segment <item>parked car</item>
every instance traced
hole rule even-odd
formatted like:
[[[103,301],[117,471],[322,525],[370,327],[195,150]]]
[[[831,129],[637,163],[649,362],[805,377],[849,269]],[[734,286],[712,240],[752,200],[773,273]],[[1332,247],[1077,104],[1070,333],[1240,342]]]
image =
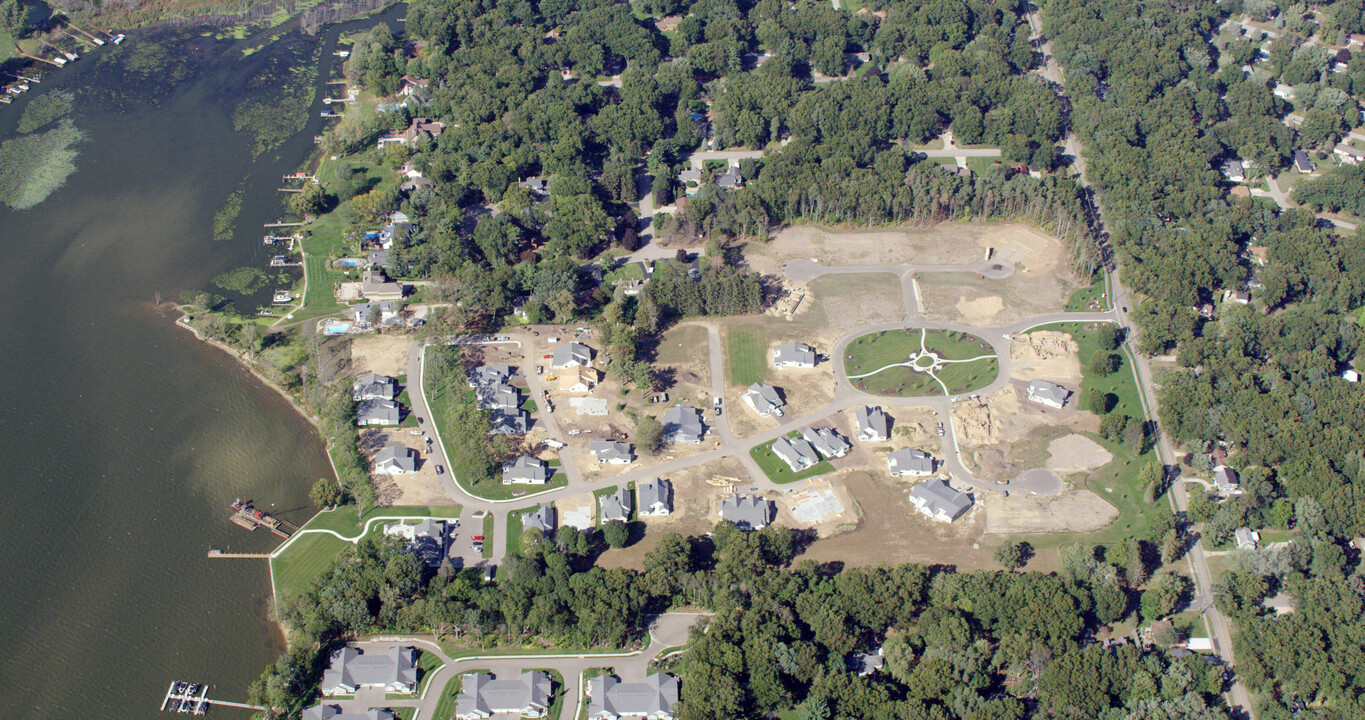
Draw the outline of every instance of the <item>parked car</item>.
[[[480,543],[484,540],[484,536],[480,535],[475,535],[477,536],[473,536],[472,541],[476,543]]]
[[[442,466],[438,464],[435,468],[436,473],[438,476],[443,474],[444,470]]]

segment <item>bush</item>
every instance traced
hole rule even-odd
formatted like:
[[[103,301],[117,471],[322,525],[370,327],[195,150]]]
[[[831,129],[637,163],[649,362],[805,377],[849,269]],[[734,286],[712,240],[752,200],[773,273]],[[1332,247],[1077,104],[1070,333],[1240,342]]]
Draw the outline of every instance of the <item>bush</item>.
[[[1117,400],[1113,395],[1106,393],[1091,391],[1086,393],[1085,404],[1087,410],[1098,415],[1104,415],[1108,413],[1115,403],[1110,400]]]
[[[1123,437],[1124,430],[1126,429],[1131,419],[1129,416],[1121,414],[1107,414],[1101,422],[1100,431],[1100,435],[1108,440],[1116,441]]]
[[[641,452],[651,455],[657,454],[662,446],[662,426],[655,418],[647,416],[640,420],[635,432],[635,444]]]
[[[629,529],[626,523],[620,520],[611,520],[602,527],[602,531],[603,537],[608,546],[614,548],[621,548],[626,546],[629,541]]]
[[[1111,374],[1117,370],[1121,361],[1119,354],[1104,350],[1100,350],[1093,354],[1088,364],[1088,370],[1092,373],[1103,377]]]

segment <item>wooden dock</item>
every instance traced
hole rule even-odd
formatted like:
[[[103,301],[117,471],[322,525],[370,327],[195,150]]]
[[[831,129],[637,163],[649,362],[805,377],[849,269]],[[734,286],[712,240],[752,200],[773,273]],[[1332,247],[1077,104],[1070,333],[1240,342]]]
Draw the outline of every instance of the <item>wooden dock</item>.
[[[268,559],[272,557],[269,553],[227,553],[220,550],[211,548],[207,552],[207,558],[214,558],[243,559]]]
[[[228,520],[233,523],[249,531],[253,531],[262,526],[281,538],[287,538],[298,531],[298,527],[286,521],[274,517],[270,514],[254,508],[250,502],[244,503],[240,500],[232,504],[233,513]]]
[[[259,711],[265,711],[265,707],[242,703],[207,698],[207,685],[178,681],[173,681],[170,685],[161,705],[160,710],[200,715],[204,714],[210,706],[214,705]]]
[[[265,228],[288,227],[298,227],[306,225],[306,223],[300,222],[287,223],[285,222],[280,222],[278,223],[268,223],[264,225]]]

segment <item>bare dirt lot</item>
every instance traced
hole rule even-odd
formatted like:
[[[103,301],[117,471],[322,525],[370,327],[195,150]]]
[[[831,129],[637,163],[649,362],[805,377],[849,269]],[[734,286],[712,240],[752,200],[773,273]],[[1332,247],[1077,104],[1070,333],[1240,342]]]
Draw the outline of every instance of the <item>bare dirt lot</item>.
[[[1078,384],[1081,379],[1079,347],[1069,334],[1055,331],[1039,331],[1014,336],[1010,344],[1011,378],[1022,380],[1045,379],[1060,383]]]
[[[820,538],[824,538],[855,529],[860,511],[845,488],[840,476],[826,475],[799,483],[776,497],[778,524],[788,527],[814,530]]]
[[[1049,409],[1024,400],[1024,390],[1017,385],[1010,385],[985,398],[957,403],[953,406],[954,425],[965,464],[982,480],[1009,482],[1026,470],[1045,467],[1050,455],[1050,443],[1078,431],[1096,431],[1099,420],[1092,414],[1071,408],[1060,411]],[[1094,462],[1097,456],[1087,459],[1082,456],[1094,449],[1069,441],[1058,447],[1065,463]],[[1092,444],[1089,440],[1077,435],[1079,439]]]
[[[394,376],[407,375],[408,353],[412,338],[406,335],[392,334],[369,334],[356,336],[351,339],[351,360],[354,373],[358,376],[373,372],[381,375]]]
[[[1087,437],[1077,434],[1070,434],[1051,442],[1048,446],[1049,457],[1046,462],[1047,468],[1063,473],[1077,472],[1097,468],[1109,463],[1114,458],[1103,446]]]
[[[1022,225],[1003,225],[977,239],[983,258],[985,246],[995,249],[991,259],[1013,264],[1014,272],[1009,277],[998,280],[979,278],[967,273],[921,274],[918,278],[925,317],[939,320],[967,322],[978,324],[1004,324],[1042,313],[1063,310],[1069,296],[1079,285],[1068,270],[1060,241],[1034,228]]]
[[[1118,513],[1117,509],[1095,493],[1082,489],[1073,489],[1053,497],[1041,497],[1020,493],[1011,493],[1008,498],[995,494],[985,494],[986,522],[985,532],[992,534],[1039,533],[1052,532],[1084,532],[1098,530],[1110,524]]]
[[[380,505],[425,505],[448,506],[456,503],[448,496],[435,472],[434,464],[428,461],[425,443],[421,437],[412,435],[407,428],[396,428],[376,429],[371,428],[360,431],[359,446],[363,454],[372,462],[373,457],[388,444],[396,443],[418,451],[417,472],[398,475],[372,474]]]
[[[754,270],[775,274],[787,260],[817,258],[820,262],[837,265],[922,264],[963,264],[981,260],[987,247],[996,248],[994,257],[1017,263],[1031,259],[1040,266],[1048,259],[1047,236],[1028,226],[1019,224],[945,223],[933,227],[858,231],[846,231],[814,225],[799,225],[786,228],[773,235],[766,244],[750,243],[745,247],[745,254]]]

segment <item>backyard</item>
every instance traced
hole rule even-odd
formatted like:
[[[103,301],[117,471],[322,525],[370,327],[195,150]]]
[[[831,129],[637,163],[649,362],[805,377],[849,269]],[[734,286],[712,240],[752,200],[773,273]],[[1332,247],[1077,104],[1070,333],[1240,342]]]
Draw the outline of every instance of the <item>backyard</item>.
[[[835,468],[826,460],[822,460],[814,465],[798,473],[794,473],[784,460],[777,456],[771,449],[772,443],[755,446],[750,451],[751,456],[763,471],[773,483],[786,484],[832,472]],[[788,437],[799,437],[799,432],[793,431],[788,433]]]
[[[731,384],[748,387],[754,383],[764,381],[767,377],[765,334],[754,328],[732,328],[725,334],[725,347],[727,370]]]

